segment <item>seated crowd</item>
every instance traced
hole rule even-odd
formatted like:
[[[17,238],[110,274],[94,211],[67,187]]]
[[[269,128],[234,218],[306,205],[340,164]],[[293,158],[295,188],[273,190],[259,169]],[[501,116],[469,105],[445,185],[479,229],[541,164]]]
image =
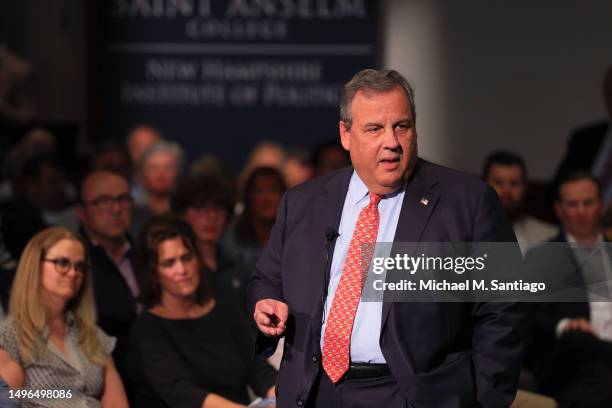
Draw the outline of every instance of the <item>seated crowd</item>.
[[[21,406],[63,406],[141,407],[245,407],[254,397],[273,398],[276,372],[272,364],[253,357],[252,322],[246,314],[246,290],[250,273],[267,242],[283,192],[305,181],[351,164],[337,141],[320,145],[310,158],[303,150],[285,151],[284,147],[266,141],[254,149],[240,175],[235,176],[220,160],[205,155],[186,172],[181,146],[164,140],[161,133],[149,126],[138,126],[130,132],[125,145],[105,145],[90,158],[87,172],[79,178],[67,178],[53,150],[53,139],[46,148],[24,142],[17,146],[0,191],[0,313],[0,381],[10,388],[65,389],[73,393],[73,399],[19,399]],[[525,362],[525,378],[521,387],[556,398],[558,406],[606,406],[612,399],[612,303],[585,300],[573,303],[543,303],[534,305],[532,338]],[[605,202],[600,181],[585,169],[573,168],[555,178],[553,210],[560,226],[538,219],[529,213],[527,168],[520,156],[509,152],[494,152],[485,160],[482,177],[497,191],[527,263],[549,256],[537,244],[547,241],[567,244],[568,262],[581,263],[581,254],[572,244],[595,245],[612,239],[603,221]],[[602,262],[610,264],[611,256],[602,255]]]
[[[158,407],[246,407],[254,398],[273,399],[275,392],[276,368],[254,356],[252,320],[246,315],[246,289],[250,273],[268,239],[281,198],[288,185],[295,185],[313,176],[349,165],[348,156],[337,143],[323,145],[316,154],[321,168],[312,166],[303,151],[287,152],[279,145],[265,142],[256,147],[240,177],[234,177],[224,164],[210,155],[196,161],[185,175],[182,149],[177,144],[165,141],[159,132],[148,126],[138,126],[130,133],[125,146],[106,144],[96,151],[81,178],[68,178],[52,148],[44,149],[21,143],[10,176],[4,179],[0,205],[0,398],[8,389],[63,389],[70,392],[70,398],[36,396],[12,399],[13,406],[96,407]]]

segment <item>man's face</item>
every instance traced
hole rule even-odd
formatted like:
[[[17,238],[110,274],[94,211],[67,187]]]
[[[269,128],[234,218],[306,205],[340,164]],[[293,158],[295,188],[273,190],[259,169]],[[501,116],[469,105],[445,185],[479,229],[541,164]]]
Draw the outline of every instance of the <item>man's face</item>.
[[[175,187],[175,182],[178,175],[178,164],[175,158],[171,153],[163,151],[158,151],[149,156],[143,166],[142,175],[142,183],[144,188],[149,192],[156,195],[162,195],[171,194]]]
[[[417,150],[417,135],[409,101],[404,91],[399,86],[390,90],[376,93],[366,93],[358,91],[352,101],[351,106],[352,126],[348,130],[344,122],[340,122],[340,132],[342,145],[350,154],[352,163],[359,176],[371,192],[379,194],[388,194],[398,189],[404,181],[416,162]]]
[[[487,181],[496,191],[499,196],[505,210],[509,213],[515,213],[521,206],[525,192],[525,184],[523,171],[519,165],[510,165],[494,164],[489,167]]]
[[[153,128],[146,126],[140,126],[133,130],[128,139],[127,147],[132,163],[137,163],[137,162],[144,151],[152,145],[162,140],[161,135]]]
[[[132,218],[132,203],[128,184],[122,177],[109,173],[102,172],[92,174],[84,181],[82,189],[82,206],[77,210],[81,222],[94,239],[98,237],[104,239],[116,239],[125,235],[131,226]]]
[[[272,221],[275,219],[277,212],[283,193],[283,188],[279,181],[276,177],[268,175],[263,175],[256,178],[255,185],[251,198],[254,218],[259,220]]]
[[[286,160],[284,164],[282,169],[284,178],[288,188],[290,188],[300,184],[312,178],[312,168],[307,164],[302,163],[297,159],[291,158]]]
[[[559,200],[555,205],[555,211],[562,224],[564,230],[569,233],[578,240],[593,238],[600,230],[599,223],[602,212],[602,203],[598,193],[597,187],[593,181],[588,179],[584,179],[565,183],[561,185],[559,193]]]

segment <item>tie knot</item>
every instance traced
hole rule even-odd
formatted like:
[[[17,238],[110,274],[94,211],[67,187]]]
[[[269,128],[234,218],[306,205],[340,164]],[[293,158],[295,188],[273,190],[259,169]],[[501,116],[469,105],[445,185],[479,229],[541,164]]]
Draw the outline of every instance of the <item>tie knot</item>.
[[[369,193],[370,197],[370,205],[373,206],[377,206],[383,197],[382,195],[379,195],[371,192]]]

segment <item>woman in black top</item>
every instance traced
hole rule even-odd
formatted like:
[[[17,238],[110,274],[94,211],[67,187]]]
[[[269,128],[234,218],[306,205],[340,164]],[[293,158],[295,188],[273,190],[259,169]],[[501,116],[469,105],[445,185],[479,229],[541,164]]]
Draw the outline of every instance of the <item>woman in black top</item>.
[[[286,189],[286,185],[282,175],[277,169],[269,167],[261,167],[252,171],[246,182],[243,194],[244,211],[237,220],[235,226],[227,232],[223,238],[223,245],[238,255],[245,264],[254,267],[269,239],[272,227],[276,219],[277,210]]]
[[[218,302],[209,295],[203,278],[200,258],[193,233],[188,224],[172,215],[152,218],[143,228],[140,238],[145,280],[142,287],[143,302],[148,309],[134,322],[131,339],[128,368],[133,385],[131,398],[134,406],[151,408],[160,407],[205,407],[244,407],[248,402],[247,386],[251,387],[255,393],[262,397],[274,395],[275,371],[264,362],[253,358],[252,339],[244,313]]]

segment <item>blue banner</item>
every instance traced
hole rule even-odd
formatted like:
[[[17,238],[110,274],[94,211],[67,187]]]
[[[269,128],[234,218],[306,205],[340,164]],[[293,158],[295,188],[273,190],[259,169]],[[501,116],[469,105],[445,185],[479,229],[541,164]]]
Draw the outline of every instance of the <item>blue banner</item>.
[[[121,138],[136,124],[147,123],[159,128],[167,138],[182,143],[192,160],[203,153],[213,153],[238,170],[251,147],[261,140],[275,140],[285,145],[311,147],[322,141],[338,137],[338,104],[340,87],[358,70],[379,65],[379,2],[362,0],[242,0],[238,1],[200,0],[115,0],[98,3],[99,29],[103,39],[99,70],[103,77],[103,120],[106,134]]]

